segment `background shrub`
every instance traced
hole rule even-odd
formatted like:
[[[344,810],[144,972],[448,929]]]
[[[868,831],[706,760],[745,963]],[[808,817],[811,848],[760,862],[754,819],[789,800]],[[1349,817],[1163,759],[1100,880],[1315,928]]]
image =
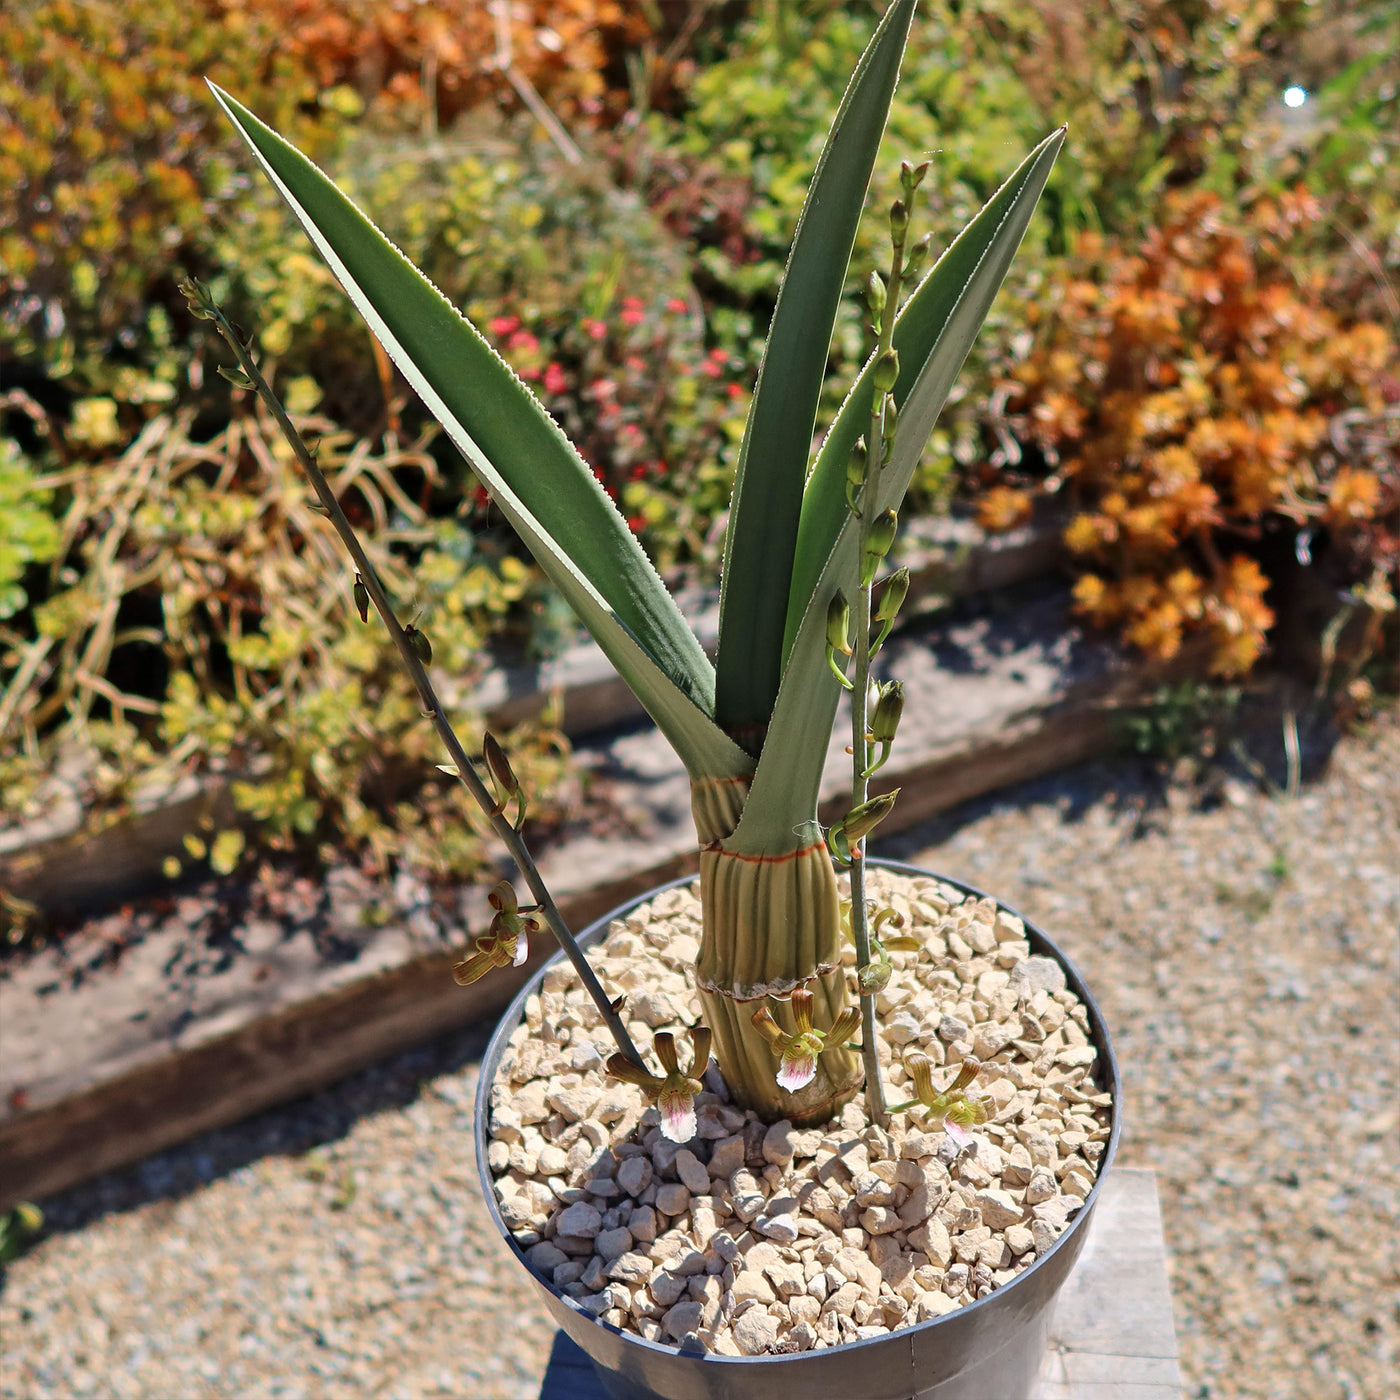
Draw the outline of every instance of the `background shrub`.
[[[0,622],[0,729],[17,740],[0,765],[0,809],[12,817],[40,816],[55,800],[55,757],[68,775],[75,771],[90,822],[125,813],[141,788],[191,773],[228,779],[236,802],[274,848],[329,840],[381,868],[393,858],[438,876],[467,874],[486,865],[490,851],[474,836],[459,784],[435,781],[436,744],[382,627],[360,624],[349,599],[353,577],[276,427],[261,414],[243,410],[207,442],[192,437],[193,410],[154,416],[130,448],[34,479],[29,495],[63,502],[43,589],[25,619]],[[452,522],[429,518],[408,488],[432,486],[438,470],[423,441],[375,447],[302,412],[301,430],[320,442],[320,459],[404,617],[420,616],[441,666],[443,702],[476,732],[468,701],[497,625],[532,591],[531,577],[517,559],[479,544]],[[561,740],[543,723],[512,736],[512,755],[543,815],[560,776]],[[225,866],[237,859],[242,839],[230,831],[214,853]],[[285,386],[293,405],[309,386]]]
[[[396,710],[384,650],[346,622],[343,579],[260,417],[211,372],[216,361],[174,288],[181,273],[199,274],[258,338],[265,363],[335,462],[372,544],[465,694],[485,649],[503,639],[540,653],[573,630],[553,598],[246,159],[204,92],[207,72],[323,162],[490,337],[576,441],[660,565],[680,580],[713,579],[747,397],[813,160],[878,7],[820,0],[705,8],[600,0],[515,0],[505,70],[493,12],[475,0],[359,4],[356,0],[23,0],[0,11],[0,374],[0,774],[8,818],[34,811],[64,754],[83,754],[92,821],[109,820],[153,774],[230,773],[259,839],[464,871],[479,857],[446,835],[454,797],[438,792],[413,715]],[[1301,554],[1373,620],[1392,605],[1397,297],[1400,13],[1376,0],[1095,1],[1071,12],[1046,0],[967,0],[922,7],[869,202],[887,207],[902,156],[932,159],[915,219],[945,243],[1035,141],[1066,119],[1071,136],[1009,278],[930,444],[912,492],[916,508],[941,509],[957,495],[994,529],[1023,521],[1036,494],[1067,493],[1080,610],[1160,656],[1207,631],[1218,670],[1241,672],[1263,651],[1272,615],[1286,605],[1278,561]],[[855,290],[886,253],[882,218],[863,228],[833,346],[820,429],[869,344]],[[519,743],[544,792],[559,777],[557,743],[544,731]],[[549,139],[521,106],[526,82],[563,118],[572,139]],[[376,749],[347,717],[359,706],[392,736]],[[1300,116],[1278,102],[1285,81],[1311,92]],[[240,530],[267,544],[261,563],[238,552]]]
[[[1212,192],[1169,194],[1160,223],[1136,253],[1085,235],[1050,303],[1033,353],[1014,375],[1013,422],[1078,508],[1064,536],[1082,572],[1074,588],[1078,609],[1097,623],[1121,625],[1125,638],[1154,656],[1172,657],[1189,630],[1209,631],[1213,671],[1241,675],[1258,659],[1274,617],[1257,551],[1273,532],[1302,538],[1294,552],[1331,559],[1342,585],[1358,584],[1382,611],[1395,607],[1388,580],[1400,560],[1393,514],[1400,503],[1400,387],[1394,343],[1381,325],[1333,310],[1336,290],[1314,248],[1328,226],[1323,204],[1301,189],[1233,210]]]
[[[279,44],[271,16],[236,14],[218,23],[223,7],[210,0],[153,0],[135,6],[107,0],[23,0],[0,11],[0,288],[0,349],[9,379],[61,394],[104,392],[130,403],[170,402],[176,397],[184,364],[172,270],[179,264],[208,269],[210,229],[236,207],[247,183],[202,82],[204,73],[233,89],[256,93],[266,116],[320,155],[333,146],[337,121],[319,102],[311,73]]]

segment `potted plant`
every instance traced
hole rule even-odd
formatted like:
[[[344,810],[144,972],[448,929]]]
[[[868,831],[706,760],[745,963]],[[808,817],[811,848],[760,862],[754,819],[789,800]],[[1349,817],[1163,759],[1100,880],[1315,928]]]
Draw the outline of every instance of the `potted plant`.
[[[897,530],[897,512],[932,426],[1011,261],[1065,134],[1059,130],[1036,147],[926,274],[927,240],[908,237],[922,167],[901,166],[902,197],[890,208],[891,263],[867,285],[874,348],[811,463],[808,454],[833,324],[916,0],[893,0],[859,62],[815,171],[785,273],[740,452],[724,561],[718,653],[713,666],[613,503],[538,401],[479,334],[312,164],[224,92],[214,94],[378,337],[680,756],[689,773],[700,854],[697,893],[670,888],[577,940],[564,924],[520,836],[526,801],[503,749],[487,734],[478,768],[454,734],[426,674],[432,648],[423,630],[402,625],[325,481],[239,337],[203,287],[188,285],[192,307],[224,332],[240,363],[227,377],[261,394],[282,425],[356,565],[352,595],[362,618],[377,607],[448,750],[446,769],[469,787],[517,862],[534,902],[522,907],[509,880],[492,891],[493,921],[457,969],[462,982],[523,961],[528,934],[547,924],[569,961],[546,968],[507,1015],[484,1069],[477,1142],[492,1210],[615,1395],[741,1395],[782,1382],[771,1365],[794,1366],[811,1395],[1015,1395],[1024,1390],[1114,1142],[1116,1089],[1106,1034],[1078,977],[1037,930],[984,896],[919,873],[867,871],[864,842],[895,800],[870,783],[890,749],[904,700],[898,681],[874,682],[870,667],[903,602],[907,573],[879,577]],[[844,692],[851,706],[852,802],[845,818],[823,832],[816,805],[826,746]]]

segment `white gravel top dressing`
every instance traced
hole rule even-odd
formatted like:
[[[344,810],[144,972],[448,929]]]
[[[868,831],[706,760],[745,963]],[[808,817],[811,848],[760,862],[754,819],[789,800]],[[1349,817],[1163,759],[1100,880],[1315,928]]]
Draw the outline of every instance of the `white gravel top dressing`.
[[[954,1311],[1010,1281],[1050,1246],[1085,1202],[1109,1137],[1111,1098],[1097,1083],[1087,1013],[1057,961],[1032,955],[1020,918],[937,880],[871,870],[869,893],[901,914],[923,948],[890,955],[895,972],[876,1003],[889,1102],[915,1097],[900,1056],[917,1048],[933,1060],[940,1089],[967,1055],[984,1062],[976,1088],[995,1111],[962,1148],[917,1109],[893,1115],[887,1132],[869,1123],[860,1096],[827,1126],[800,1131],[785,1121],[769,1125],[733,1104],[713,1062],[697,1104],[697,1136],[684,1146],[667,1140],[640,1089],[609,1078],[602,1065],[613,1048],[596,1010],[566,963],[549,970],[512,1036],[493,1087],[489,1159],[502,1216],[539,1276],[604,1320],[653,1341],[679,1343],[690,1337],[723,1356],[805,1351],[875,1336]],[[660,1030],[680,1036],[701,1014],[689,982],[702,926],[698,894],[687,886],[666,892],[618,922],[590,958],[610,996],[626,993],[630,1033],[644,1054]],[[854,952],[846,957],[854,995]]]

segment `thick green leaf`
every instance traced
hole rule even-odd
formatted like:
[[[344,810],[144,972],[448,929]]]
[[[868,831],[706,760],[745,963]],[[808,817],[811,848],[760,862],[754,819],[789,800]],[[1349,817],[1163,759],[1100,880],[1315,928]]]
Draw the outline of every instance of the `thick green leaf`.
[[[612,502],[537,399],[481,336],[314,164],[219,88],[209,84],[220,103],[384,347],[497,500],[501,509],[678,752],[692,775],[737,776],[752,769],[752,760],[709,719],[713,704],[713,670],[688,625]]]
[[[805,493],[792,607],[799,618],[769,731],[739,825],[725,846],[743,854],[762,854],[781,847],[796,823],[814,819],[826,747],[841,692],[825,661],[826,609],[837,588],[852,597],[858,581],[857,532],[845,500],[845,463],[857,438],[868,429],[872,398],[872,360],[862,372],[830,430]],[[880,479],[875,512],[900,505],[936,419],[1014,256],[1064,138],[1062,129],[1039,145],[951,245],[900,314],[893,334],[903,367],[894,391],[899,409],[899,426],[891,458]]]
[[[771,717],[781,675],[784,622],[807,463],[834,323],[875,158],[882,137],[916,0],[898,0],[888,9],[858,65],[840,105],[821,156],[797,226],[765,350],[740,452],[723,570],[715,707],[716,720],[730,732],[763,727]]]
[[[884,480],[899,483],[899,500],[889,502],[882,491],[881,506],[899,504],[943,404],[1000,287],[1066,135],[1062,128],[1040,142],[945,251],[897,317],[893,338],[902,368],[894,390],[900,416],[900,433]],[[805,490],[785,626],[785,659],[839,534],[849,518],[844,483],[846,464],[857,439],[869,429],[872,401],[871,366],[868,362],[847,396],[822,445]]]

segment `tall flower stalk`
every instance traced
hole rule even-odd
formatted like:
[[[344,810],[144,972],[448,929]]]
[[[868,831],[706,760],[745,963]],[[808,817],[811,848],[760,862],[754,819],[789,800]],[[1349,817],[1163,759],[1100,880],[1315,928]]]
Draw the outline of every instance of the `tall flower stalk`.
[[[907,587],[907,579],[887,582],[881,609],[882,632],[872,647],[873,589],[875,576],[893,544],[898,517],[893,507],[874,517],[880,478],[889,463],[898,428],[898,408],[893,391],[899,378],[899,356],[893,345],[894,322],[904,279],[915,279],[929,247],[927,237],[916,243],[906,269],[905,243],[913,194],[929,168],[926,162],[914,168],[906,161],[901,168],[902,196],[890,210],[892,257],[887,281],[873,271],[868,288],[868,301],[876,336],[871,417],[868,433],[852,454],[848,471],[848,493],[859,541],[860,575],[854,613],[854,674],[850,684],[852,736],[852,812],[869,811],[869,777],[888,754],[902,708],[903,694],[898,682],[875,687],[875,704],[871,706],[871,659],[888,633]],[[867,1109],[872,1121],[883,1127],[887,1117],[877,1050],[875,1004],[880,965],[873,961],[866,891],[866,835],[851,842],[849,826],[845,837],[850,858],[851,918],[860,993],[863,1060]],[[884,750],[877,761],[872,750],[877,742]]]
[[[863,205],[917,0],[891,0],[835,114],[796,230],[740,448],[723,569],[718,650],[713,665],[614,504],[541,404],[488,343],[315,166],[223,91],[214,95],[390,355],[678,754],[690,775],[699,857],[703,928],[694,980],[721,1072],[735,1099],[770,1120],[821,1122],[868,1081],[879,1105],[871,1002],[865,1003],[861,1052],[841,1034],[810,1040],[816,1028],[854,1025],[842,956],[842,905],[831,851],[845,841],[861,886],[851,908],[861,969],[881,964],[865,922],[862,841],[892,802],[890,793],[868,798],[868,775],[888,750],[898,693],[885,689],[871,713],[865,706],[870,660],[898,610],[898,575],[872,604],[872,582],[930,431],[1018,246],[1064,136],[1058,131],[1036,146],[900,307],[906,271],[902,228],[879,322],[879,345],[857,378],[815,457],[809,458],[828,352]],[[852,808],[829,844],[816,815],[823,763],[845,677],[829,640],[846,599],[856,604],[854,691]],[[776,1080],[773,1029],[810,1047],[815,1064]],[[873,450],[856,490],[847,472],[861,435]],[[514,855],[517,834],[503,816],[497,826]],[[530,883],[550,927],[552,904]]]

